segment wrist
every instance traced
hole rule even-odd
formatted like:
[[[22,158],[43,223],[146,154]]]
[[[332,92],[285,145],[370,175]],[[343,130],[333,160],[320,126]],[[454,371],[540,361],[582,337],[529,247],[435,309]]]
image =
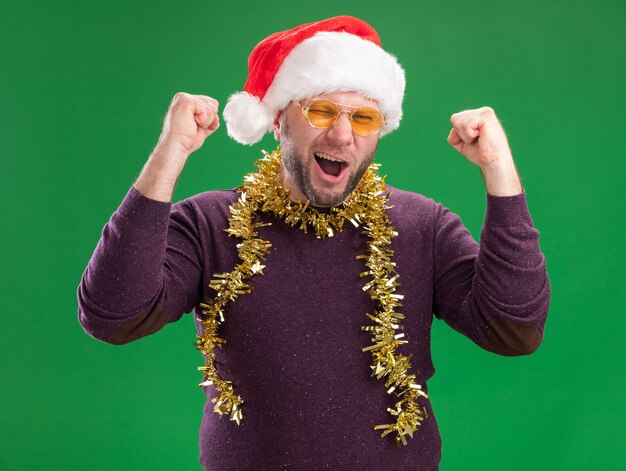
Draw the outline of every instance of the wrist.
[[[512,158],[495,161],[488,165],[480,167],[484,180],[486,188],[488,193],[495,196],[512,196],[517,195],[523,192],[520,179],[516,168]]]
[[[175,187],[178,179],[183,170],[187,159],[190,154],[180,146],[160,141],[159,142],[149,157],[134,185],[137,190],[146,197],[156,200],[166,202],[171,202]]]
[[[167,156],[168,160],[185,161],[193,153],[189,151],[184,145],[180,143],[161,136],[152,152],[151,157],[152,155]]]

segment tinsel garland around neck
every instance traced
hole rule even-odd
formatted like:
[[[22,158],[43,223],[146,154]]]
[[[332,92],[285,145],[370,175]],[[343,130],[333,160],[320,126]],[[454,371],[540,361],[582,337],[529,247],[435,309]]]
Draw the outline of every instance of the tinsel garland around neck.
[[[195,345],[205,357],[205,365],[198,368],[203,374],[202,386],[213,385],[219,394],[213,400],[215,412],[221,415],[228,414],[238,425],[243,418],[242,409],[243,399],[235,392],[232,382],[220,378],[215,366],[214,348],[227,342],[217,334],[219,325],[224,322],[224,312],[228,303],[235,300],[237,296],[250,293],[253,289],[246,281],[254,275],[262,274],[271,243],[258,237],[257,229],[270,223],[255,222],[257,212],[269,213],[306,233],[310,226],[320,238],[332,237],[336,231],[341,231],[346,220],[356,227],[362,226],[363,232],[368,238],[368,252],[355,257],[363,260],[367,270],[359,275],[367,280],[362,289],[378,304],[374,314],[363,313],[373,322],[361,329],[370,333],[372,345],[361,349],[372,354],[372,376],[383,380],[388,394],[393,394],[397,400],[394,407],[386,410],[395,418],[394,422],[375,426],[374,430],[383,430],[381,437],[396,432],[395,442],[407,445],[406,436],[412,437],[422,421],[427,418],[426,409],[416,404],[419,396],[428,397],[416,380],[416,376],[409,373],[411,355],[406,356],[396,352],[397,346],[406,343],[400,322],[405,317],[396,311],[401,307],[402,295],[396,293],[398,275],[392,261],[391,238],[397,236],[386,215],[387,203],[389,196],[384,180],[377,174],[378,164],[370,165],[350,198],[340,206],[331,208],[329,213],[321,213],[307,203],[292,202],[278,180],[281,163],[280,150],[276,149],[256,162],[257,171],[246,176],[243,185],[237,190],[240,194],[238,201],[230,206],[229,228],[225,229],[228,234],[243,239],[237,246],[240,263],[229,273],[215,274],[209,286],[216,292],[215,296],[200,304],[204,318],[200,321],[204,328]]]

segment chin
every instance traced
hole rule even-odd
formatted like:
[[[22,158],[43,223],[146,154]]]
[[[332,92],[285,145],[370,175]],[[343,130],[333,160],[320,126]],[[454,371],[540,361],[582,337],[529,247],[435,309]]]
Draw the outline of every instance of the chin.
[[[344,191],[328,193],[312,191],[305,195],[310,201],[311,205],[319,207],[326,207],[339,206],[345,201],[348,195],[344,189]]]
[[[328,208],[331,207],[340,206],[343,201],[343,200],[339,198],[335,198],[333,199],[320,199],[310,200],[310,205],[314,207]]]

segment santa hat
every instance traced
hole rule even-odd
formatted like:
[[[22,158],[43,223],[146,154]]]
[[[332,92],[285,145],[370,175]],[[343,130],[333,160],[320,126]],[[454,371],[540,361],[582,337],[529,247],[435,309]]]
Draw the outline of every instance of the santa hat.
[[[248,77],[243,91],[230,96],[223,113],[229,136],[242,144],[250,145],[260,141],[265,134],[272,131],[274,119],[289,103],[321,94],[335,92],[355,92],[369,99],[377,101],[381,110],[387,119],[387,123],[380,131],[381,136],[395,130],[399,125],[402,115],[402,103],[405,85],[404,71],[395,57],[382,49],[379,35],[369,24],[360,19],[348,16],[340,16],[298,26],[292,29],[272,34],[257,45],[250,55],[248,62]]]

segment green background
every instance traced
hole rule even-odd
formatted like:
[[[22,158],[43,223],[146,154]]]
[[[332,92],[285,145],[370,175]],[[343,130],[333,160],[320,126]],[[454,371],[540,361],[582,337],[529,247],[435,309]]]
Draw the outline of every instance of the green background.
[[[197,444],[203,396],[198,386],[201,358],[192,345],[195,333],[191,315],[151,336],[120,348],[89,338],[77,322],[76,288],[105,225],[135,179],[158,138],[163,117],[176,91],[211,95],[223,103],[246,82],[246,59],[253,46],[269,33],[339,14],[361,16],[379,31],[385,48],[398,57],[408,73],[402,127],[382,140],[377,157],[390,184],[430,196],[458,214],[477,240],[484,216],[486,195],[480,171],[446,143],[451,113],[487,105],[495,109],[507,132],[547,263],[553,291],[543,346],[530,357],[505,358],[484,351],[440,321],[434,325],[433,355],[437,373],[428,385],[443,439],[442,470],[545,470],[622,469],[624,461],[624,252],[624,88],[625,4],[620,1],[517,1],[374,2],[360,1],[274,2],[109,2],[5,2],[0,16],[1,86],[0,142],[2,157],[2,265],[0,470],[199,469]],[[190,159],[177,185],[174,202],[205,190],[236,187],[262,150],[275,147],[271,137],[249,149],[227,138],[224,125]]]

